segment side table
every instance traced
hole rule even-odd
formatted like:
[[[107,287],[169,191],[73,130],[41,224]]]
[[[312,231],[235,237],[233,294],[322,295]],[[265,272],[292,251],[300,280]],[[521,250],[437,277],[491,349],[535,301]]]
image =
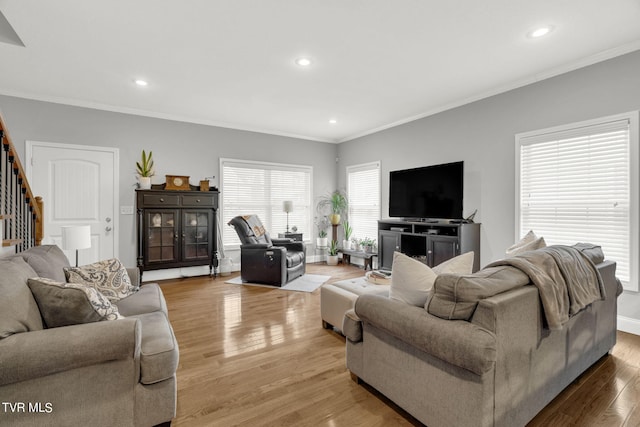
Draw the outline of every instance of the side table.
[[[287,238],[292,239],[295,241],[303,241],[303,234],[301,233],[290,233],[284,232],[286,233],[278,233],[278,238]]]

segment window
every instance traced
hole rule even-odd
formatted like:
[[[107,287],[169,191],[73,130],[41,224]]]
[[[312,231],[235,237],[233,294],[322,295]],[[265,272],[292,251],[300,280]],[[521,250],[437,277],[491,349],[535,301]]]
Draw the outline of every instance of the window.
[[[290,229],[295,225],[307,241],[311,238],[311,193],[312,167],[226,159],[221,159],[221,185],[222,219],[221,223],[223,244],[225,249],[239,246],[240,242],[234,229],[226,225],[236,215],[257,214],[273,238],[286,231],[287,215],[283,210],[283,201],[293,201],[293,211],[287,216]]]
[[[548,244],[561,244],[570,245],[580,242],[587,242],[601,245],[606,258],[617,262],[616,274],[628,290],[638,291],[638,112],[517,135],[516,140],[517,173],[516,180],[516,231],[518,239],[530,230],[543,237]]]
[[[349,211],[348,216],[350,224],[353,229],[353,237],[360,238],[368,237],[373,239],[377,239],[378,231],[378,224],[377,222],[380,218],[380,162],[372,162],[372,163],[350,166],[346,168],[347,176],[347,191],[349,199]]]

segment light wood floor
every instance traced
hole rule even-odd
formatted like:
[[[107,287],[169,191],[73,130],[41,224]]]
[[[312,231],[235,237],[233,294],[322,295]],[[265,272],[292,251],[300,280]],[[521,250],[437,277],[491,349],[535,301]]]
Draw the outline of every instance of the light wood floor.
[[[200,277],[165,281],[160,283],[168,303],[170,319],[180,346],[180,362],[178,370],[178,407],[173,426],[401,426],[422,425],[374,390],[354,383],[345,367],[345,345],[343,336],[321,328],[319,289],[312,293],[290,292],[259,287],[224,284],[225,278]],[[639,426],[640,420],[640,337],[620,332],[613,354],[602,359],[571,385],[539,414],[529,426]],[[321,264],[310,264],[306,272],[333,276],[330,282],[362,276],[363,270],[351,266],[329,267]]]

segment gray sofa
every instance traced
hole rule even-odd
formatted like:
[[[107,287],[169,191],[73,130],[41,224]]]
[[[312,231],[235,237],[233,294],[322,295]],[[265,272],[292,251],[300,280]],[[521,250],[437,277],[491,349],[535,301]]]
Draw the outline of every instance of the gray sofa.
[[[549,329],[538,288],[532,285],[526,274],[510,265],[495,265],[468,276],[441,275],[436,280],[432,295],[425,307],[416,307],[378,295],[362,295],[356,300],[355,308],[345,315],[342,329],[346,336],[347,366],[354,380],[369,384],[429,427],[450,426],[523,426],[583,372],[612,348],[616,341],[617,296],[622,292],[615,275],[615,263],[598,259],[596,265],[606,297],[587,305],[560,327]]]
[[[22,426],[48,425],[123,426],[151,426],[170,422],[175,415],[176,405],[176,372],[179,354],[178,345],[167,316],[167,309],[162,292],[157,284],[144,284],[138,291],[117,303],[118,310],[125,319],[78,324],[47,329],[35,300],[27,284],[27,278],[37,276],[64,282],[65,276],[62,269],[69,265],[66,256],[57,246],[37,246],[19,254],[0,258],[0,400],[11,404],[0,408],[0,424]],[[138,285],[139,277],[137,269],[127,269],[132,283]]]

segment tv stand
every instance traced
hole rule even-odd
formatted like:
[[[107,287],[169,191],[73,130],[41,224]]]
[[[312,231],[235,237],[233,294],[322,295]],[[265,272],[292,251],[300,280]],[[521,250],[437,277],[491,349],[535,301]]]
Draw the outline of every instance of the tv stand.
[[[463,253],[472,251],[475,253],[473,271],[479,270],[480,262],[480,223],[453,222],[442,220],[420,219],[416,218],[411,220],[389,219],[378,221],[378,249],[379,269],[392,270],[393,252],[398,251],[414,258],[432,267]]]

